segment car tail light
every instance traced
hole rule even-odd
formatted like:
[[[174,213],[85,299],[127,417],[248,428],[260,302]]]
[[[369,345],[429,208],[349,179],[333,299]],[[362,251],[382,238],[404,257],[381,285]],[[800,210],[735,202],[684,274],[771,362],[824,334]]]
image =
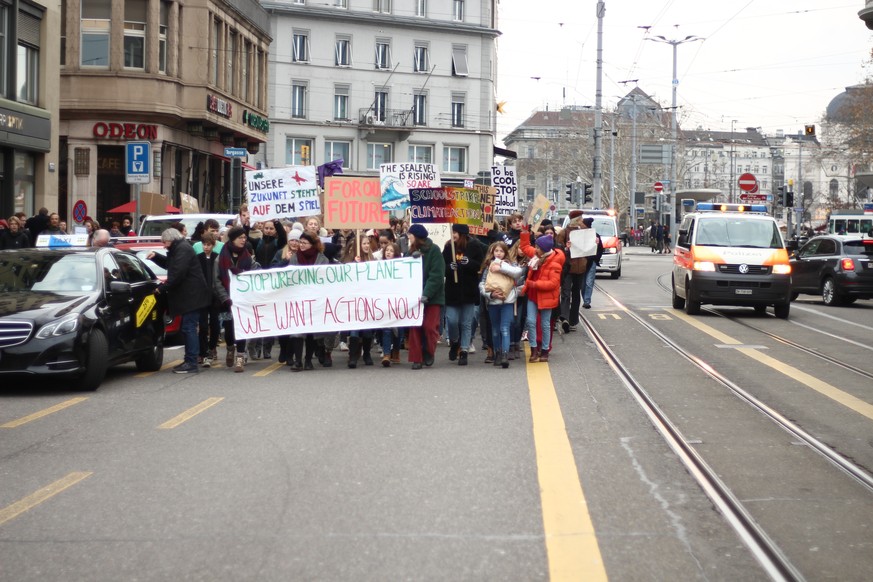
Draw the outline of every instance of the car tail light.
[[[849,258],[843,258],[840,262],[841,269],[844,271],[854,271],[855,267],[853,259]]]

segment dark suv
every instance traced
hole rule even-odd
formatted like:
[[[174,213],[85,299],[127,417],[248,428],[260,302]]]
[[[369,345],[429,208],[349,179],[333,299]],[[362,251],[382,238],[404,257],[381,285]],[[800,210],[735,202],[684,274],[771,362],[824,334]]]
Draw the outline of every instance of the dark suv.
[[[835,235],[826,235],[812,238],[791,257],[792,273],[792,299],[796,299],[799,294],[821,295],[823,302],[827,305],[851,304],[857,299],[868,299],[873,297],[873,238],[850,237]]]

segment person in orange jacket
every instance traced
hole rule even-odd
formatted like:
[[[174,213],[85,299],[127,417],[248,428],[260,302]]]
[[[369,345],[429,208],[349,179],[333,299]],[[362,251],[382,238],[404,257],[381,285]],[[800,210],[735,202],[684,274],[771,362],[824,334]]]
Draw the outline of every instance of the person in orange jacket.
[[[563,252],[555,252],[554,247],[554,238],[550,235],[544,235],[536,238],[534,246],[530,244],[530,232],[526,231],[521,233],[520,244],[521,251],[530,258],[528,275],[523,289],[528,301],[526,326],[531,353],[529,363],[548,362],[551,337],[551,311],[560,306],[560,290],[561,276],[565,259]],[[540,319],[541,335],[540,347],[537,346],[537,318],[538,314]]]

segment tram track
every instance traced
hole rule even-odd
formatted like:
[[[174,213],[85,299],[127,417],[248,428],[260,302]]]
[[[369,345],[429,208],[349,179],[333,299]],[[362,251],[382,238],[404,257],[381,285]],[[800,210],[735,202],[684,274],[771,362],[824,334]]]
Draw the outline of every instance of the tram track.
[[[588,334],[609,365],[633,396],[683,464],[747,546],[773,580],[802,580],[803,576],[762,528],[758,525],[749,512],[701,456],[673,422],[668,417],[610,347],[588,318],[582,316],[581,321]],[[832,465],[864,487],[869,493],[873,493],[873,475],[806,431],[801,427],[717,371],[709,364],[680,345],[598,286],[598,290],[636,322],[690,363],[790,434],[800,442],[824,457]],[[867,378],[873,378],[873,374],[861,369],[751,325],[747,326],[785,344]]]

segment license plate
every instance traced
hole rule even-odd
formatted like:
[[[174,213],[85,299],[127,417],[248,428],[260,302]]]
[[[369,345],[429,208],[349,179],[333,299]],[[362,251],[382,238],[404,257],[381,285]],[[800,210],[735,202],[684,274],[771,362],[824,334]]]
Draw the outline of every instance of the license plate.
[[[752,294],[752,290],[750,289],[736,289],[734,294],[743,295],[750,295]]]

